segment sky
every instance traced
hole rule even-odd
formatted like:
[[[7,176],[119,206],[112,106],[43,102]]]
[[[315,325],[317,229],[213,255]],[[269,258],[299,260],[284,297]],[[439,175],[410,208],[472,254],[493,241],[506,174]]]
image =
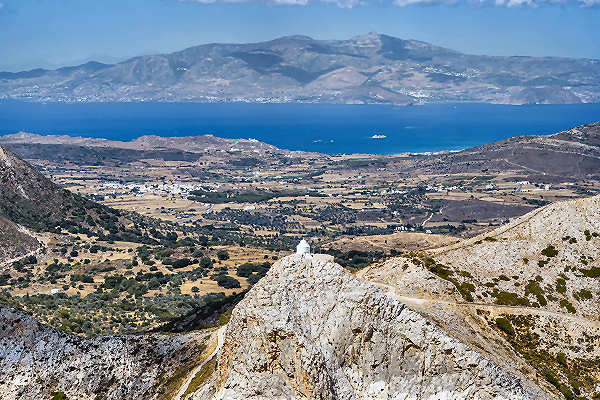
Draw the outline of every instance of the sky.
[[[345,39],[370,32],[382,33],[406,39],[416,39],[471,54],[550,56],[600,58],[600,0],[100,0],[0,0],[0,70],[15,71],[37,68],[55,68],[89,61],[116,62],[138,55],[170,52],[205,43],[220,42],[239,43],[263,41],[286,35],[300,34],[319,39]]]

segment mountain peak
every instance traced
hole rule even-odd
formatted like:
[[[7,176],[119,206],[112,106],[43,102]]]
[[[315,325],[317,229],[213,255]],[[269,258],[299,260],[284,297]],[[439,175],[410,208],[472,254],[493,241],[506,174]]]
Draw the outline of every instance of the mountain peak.
[[[306,35],[287,35],[289,36],[284,36],[279,39],[283,39],[288,40],[305,41],[311,41],[315,40],[311,37]]]
[[[354,45],[361,47],[377,47],[381,46],[381,37],[383,36],[375,32],[369,32],[369,33],[352,37],[350,40]]]

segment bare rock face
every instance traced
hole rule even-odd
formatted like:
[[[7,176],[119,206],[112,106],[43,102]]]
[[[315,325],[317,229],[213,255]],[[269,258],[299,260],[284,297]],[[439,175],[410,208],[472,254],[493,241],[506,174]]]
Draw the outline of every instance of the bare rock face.
[[[85,339],[65,334],[40,324],[30,317],[5,308],[0,310],[0,393],[3,400],[48,399],[52,392],[64,392],[70,400],[76,399],[164,399],[165,387],[181,367],[185,367],[201,353],[204,334],[172,335],[136,335],[101,337],[93,339]]]
[[[190,397],[194,399],[337,399],[343,400],[358,399],[545,399],[554,397],[534,385],[509,365],[500,365],[487,355],[450,336],[421,314],[408,308],[395,297],[373,284],[359,279],[325,258],[292,255],[278,262],[234,310],[225,337],[224,345],[218,355],[218,364],[214,378]]]

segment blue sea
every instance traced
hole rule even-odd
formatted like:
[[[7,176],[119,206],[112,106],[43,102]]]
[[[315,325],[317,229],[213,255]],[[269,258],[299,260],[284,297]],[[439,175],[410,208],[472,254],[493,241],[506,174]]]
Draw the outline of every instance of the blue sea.
[[[537,105],[517,106],[464,103],[401,107],[385,105],[278,104],[219,103],[215,104],[185,103],[85,103],[77,104],[0,101],[0,135],[22,131],[41,134],[60,134],[89,137],[100,137],[116,140],[130,140],[143,135],[182,136],[209,134],[229,138],[254,138],[281,148],[329,153],[369,153],[388,154],[462,149],[517,135],[550,134],[583,124],[600,120],[600,104],[560,105]]]

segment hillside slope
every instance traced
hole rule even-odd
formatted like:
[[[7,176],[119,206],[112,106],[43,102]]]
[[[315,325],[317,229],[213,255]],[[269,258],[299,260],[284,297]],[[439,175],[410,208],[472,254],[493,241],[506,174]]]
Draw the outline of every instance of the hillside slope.
[[[420,254],[408,254],[360,272],[361,277],[387,289],[398,299],[434,321],[438,321],[456,336],[484,348],[490,345],[490,337],[499,336],[506,340],[523,361],[536,370],[541,379],[551,384],[568,399],[575,395],[582,395],[586,398],[597,398],[600,379],[600,316],[600,196],[554,203],[531,212],[485,234]],[[460,333],[455,326],[476,326],[487,332],[480,341],[476,335]]]
[[[511,305],[529,305],[559,312],[569,312],[591,319],[598,320],[600,286],[600,196],[554,203],[520,217],[504,226],[480,236],[472,238],[455,245],[430,251],[434,259],[454,271],[464,270],[470,273],[471,277],[464,277],[464,282],[474,285],[471,296],[479,301]]]
[[[556,203],[537,209],[487,234],[420,254],[408,253],[352,274],[325,255],[292,255],[279,260],[232,311],[228,325],[207,359],[201,355],[207,352],[199,338],[214,333],[164,336],[116,336],[85,340],[65,335],[7,309],[0,310],[0,362],[0,393],[6,398],[38,398],[52,391],[62,390],[72,399],[83,399],[98,395],[116,398],[165,398],[181,392],[186,400],[297,399],[594,399],[600,395],[600,320],[599,316],[600,196]],[[175,383],[164,386],[159,371],[176,371]]]
[[[115,240],[135,241],[145,243],[153,240],[145,230],[149,227],[148,220],[133,214],[129,215],[86,199],[58,186],[45,177],[33,167],[5,147],[0,146],[0,183],[2,187],[0,194],[0,215],[14,223],[39,231],[59,232],[64,229],[72,233],[82,233],[96,236],[109,237]]]
[[[582,125],[569,130],[549,135],[540,135],[518,136],[464,150],[460,152],[446,154],[422,160],[419,167],[431,172],[448,173],[479,173],[483,172],[492,173],[513,170],[521,171],[531,175],[534,179],[548,183],[556,183],[563,182],[565,178],[593,178],[597,179],[600,175],[600,121],[590,124]]]
[[[600,64],[597,60],[544,57],[501,57],[470,55],[414,40],[405,40],[385,35],[372,33],[345,40],[317,40],[304,36],[290,36],[260,43],[238,44],[210,44],[192,47],[175,53],[136,57],[115,65],[92,63],[50,71],[41,69],[12,73],[0,72],[0,92],[3,98],[45,101],[196,101],[210,102],[233,101],[266,102],[386,103],[403,104],[448,101],[473,101],[512,104],[597,102],[600,94]]]
[[[24,228],[13,223],[0,215],[0,263],[4,262],[7,260],[21,257],[39,248],[40,244],[34,236]]]

